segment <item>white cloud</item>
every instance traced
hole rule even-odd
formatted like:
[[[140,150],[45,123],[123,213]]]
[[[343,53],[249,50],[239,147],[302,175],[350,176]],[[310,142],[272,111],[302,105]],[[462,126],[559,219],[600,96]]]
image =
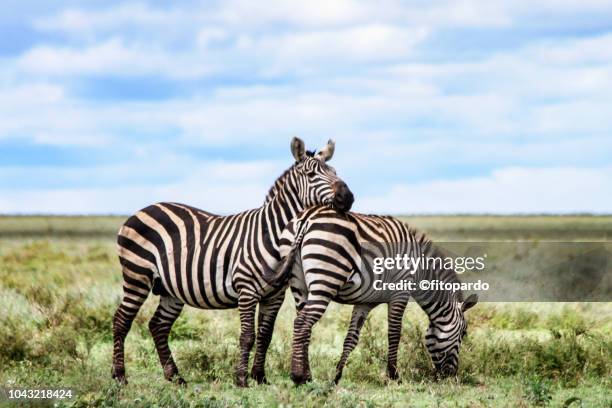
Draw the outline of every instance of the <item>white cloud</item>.
[[[184,16],[175,11],[169,10],[154,9],[142,3],[134,3],[130,4],[122,4],[101,10],[70,9],[66,9],[54,16],[35,17],[32,23],[34,28],[44,31],[61,31],[69,33],[80,34],[84,32],[93,33],[97,31],[106,30],[123,26],[151,26],[153,25],[162,26],[167,23]]]
[[[490,176],[451,180],[439,180],[408,184],[399,184],[392,187],[384,195],[373,197],[364,197],[356,201],[355,210],[368,212],[387,213],[425,214],[430,213],[497,213],[501,214],[522,213],[575,213],[580,212],[609,213],[612,196],[609,181],[612,177],[612,167],[594,168],[506,168],[494,171]]]
[[[53,104],[59,102],[65,98],[65,91],[63,87],[56,84],[44,83],[31,83],[21,86],[3,88],[0,94],[0,105],[10,105],[16,102],[25,102],[41,104]]]
[[[602,63],[610,63],[612,60],[612,34],[605,34],[599,36],[575,39],[571,39],[560,44],[556,43],[546,42],[530,49],[529,53],[531,57],[536,59],[541,63],[553,65],[576,65],[581,66]]]
[[[599,60],[586,66],[547,63],[540,51],[547,49],[541,43],[514,51],[496,54],[484,60],[461,63],[423,63],[381,64],[348,72],[320,73],[275,85],[217,85],[211,89],[194,87],[192,96],[156,101],[139,102],[123,101],[84,101],[74,98],[59,81],[36,79],[29,84],[0,87],[0,138],[17,134],[26,135],[39,142],[61,144],[108,144],[121,136],[117,129],[131,129],[143,134],[161,129],[178,129],[180,142],[191,144],[259,144],[258,137],[286,137],[291,134],[333,136],[340,133],[362,134],[387,132],[404,133],[416,136],[432,130],[473,137],[512,137],[533,138],[546,137],[599,136],[610,134],[612,124],[605,108],[612,102],[612,60]],[[69,49],[47,55],[44,47],[33,49],[17,62],[22,69],[51,73],[103,72],[124,75],[129,72],[157,72],[175,76],[196,75],[199,68],[185,68],[180,58],[152,54],[140,57],[128,50],[120,40],[110,40],[102,45],[89,48],[83,53]],[[307,69],[317,70],[315,53],[326,53],[323,37],[314,37],[320,46],[312,46],[312,60],[299,60],[298,53],[305,58],[308,52],[302,48],[293,59],[278,52],[275,65],[261,62],[266,69],[303,65]],[[608,35],[580,40],[559,40],[553,45],[556,50],[567,48],[567,53],[581,52],[582,44],[606,43]],[[426,128],[411,129],[411,123],[426,123]],[[387,50],[380,46],[380,55],[393,55],[393,49]],[[274,40],[279,44],[292,42],[281,36]],[[286,45],[285,50],[300,49]],[[382,36],[397,34],[393,30]]]
[[[133,31],[148,33],[144,38],[175,39],[185,31],[197,32],[200,28],[214,26],[233,32],[262,32],[264,27],[287,27],[289,31],[321,29],[325,30],[365,25],[373,22],[386,25],[423,26],[433,30],[462,27],[476,28],[507,27],[515,26],[529,15],[541,20],[546,15],[546,24],[554,23],[557,16],[572,16],[590,13],[602,14],[612,11],[611,2],[604,0],[548,0],[542,1],[510,0],[493,2],[482,0],[448,0],[432,2],[404,2],[400,0],[385,0],[374,2],[359,0],[314,0],[306,2],[268,1],[265,5],[247,0],[229,0],[220,2],[201,1],[179,6],[175,4],[156,7],[143,3],[120,4],[101,9],[68,8],[51,15],[35,17],[32,22],[33,27],[42,31],[59,31],[90,40],[97,35],[107,35],[120,29],[128,28]]]
[[[447,1],[411,6],[395,1],[372,3],[356,1],[288,3],[280,1],[265,5],[239,0],[213,4],[203,3],[184,8],[157,9],[144,4],[120,5],[101,10],[70,9],[53,16],[35,19],[33,23],[36,28],[44,30],[63,30],[72,36],[72,46],[38,46],[21,56],[16,68],[35,75],[67,76],[75,74],[160,75],[171,78],[201,78],[214,74],[236,73],[267,78],[286,75],[346,72],[350,64],[406,60],[425,39],[441,30],[459,26],[472,28],[498,26],[509,28],[519,25],[525,16],[538,16],[542,13],[553,13],[549,20],[575,12],[612,11],[611,6],[599,1],[582,2],[574,1],[528,3],[523,2]],[[513,55],[522,59],[502,58],[487,60],[489,67],[481,62],[465,64],[463,68],[474,68],[485,74],[508,65],[503,72],[530,75],[529,70],[537,63],[539,73],[555,74],[553,67],[564,65],[568,68],[589,64],[610,64],[610,35],[595,38],[551,40]],[[427,64],[445,70],[445,65]],[[605,75],[603,68],[598,75]]]
[[[168,33],[168,26],[181,24],[183,28],[193,29],[194,27],[216,25],[231,29],[233,31],[252,30],[261,31],[261,27],[268,25],[283,25],[305,30],[339,28],[368,24],[373,21],[383,24],[401,24],[405,25],[424,24],[432,27],[457,26],[477,26],[486,27],[506,25],[511,21],[512,8],[496,3],[495,5],[485,1],[448,1],[432,3],[423,3],[411,6],[399,1],[380,1],[375,3],[357,0],[338,0],[331,2],[323,0],[315,0],[307,2],[288,2],[281,0],[268,1],[265,6],[259,3],[243,0],[232,0],[217,3],[203,2],[189,5],[189,7],[168,7],[161,9],[140,3],[112,6],[105,9],[66,9],[55,15],[35,18],[32,23],[35,29],[46,31],[60,31],[72,34],[108,33],[122,27],[137,27],[141,29],[163,28]]]
[[[250,75],[268,76],[292,72],[310,73],[320,71],[325,63],[325,72],[335,65],[351,62],[357,63],[404,59],[410,56],[415,46],[427,37],[428,31],[425,27],[408,28],[382,24],[369,24],[339,29],[328,29],[275,34],[260,34],[250,33],[229,35],[226,29],[208,27],[195,34],[197,47],[188,47],[180,51],[171,51],[159,45],[153,45],[149,42],[135,42],[129,43],[118,37],[110,38],[80,46],[57,46],[45,45],[32,48],[19,57],[15,63],[15,68],[24,74],[57,77],[69,77],[75,75],[110,75],[114,76],[157,75],[174,79],[194,79],[208,77],[213,74],[221,74],[226,71],[245,70],[237,61],[249,61],[254,65]]]
[[[121,101],[85,103],[67,94],[64,86],[44,80],[31,84],[4,87],[0,107],[0,137],[22,133],[44,143],[109,144],[117,135],[117,129],[135,129],[143,133],[157,129],[179,129],[179,139],[186,143],[223,145],[248,142],[256,146],[255,137],[285,137],[292,134],[332,136],[339,133],[395,132],[416,135],[410,123],[430,123],[440,131],[476,137],[544,137],[601,136],[610,133],[612,126],[605,107],[612,103],[612,78],[608,74],[612,66],[612,60],[594,63],[584,67],[562,64],[547,64],[539,52],[543,45],[534,45],[479,61],[441,64],[418,62],[375,66],[346,73],[317,74],[274,85],[217,85],[212,90],[194,87],[193,96],[157,101],[139,102]],[[82,54],[56,55],[48,65],[33,57],[39,48],[25,55],[19,62],[32,69],[63,74],[67,72],[115,72],[120,75],[125,64],[127,72],[157,71],[179,76],[197,73],[185,68],[174,70],[173,66],[182,60],[158,56],[165,63],[156,63],[153,56],[115,64],[114,58],[122,53],[123,45],[118,39],[104,44],[102,56],[90,50]],[[276,61],[318,69],[313,61],[285,58],[280,51]],[[582,43],[577,40],[558,40],[554,49],[580,50]],[[601,41],[597,37],[582,40],[587,43]],[[286,38],[281,36],[277,41],[281,44]],[[261,66],[271,69],[272,63]],[[458,86],[458,91],[446,90]],[[37,121],[31,120],[35,111]],[[416,129],[420,133],[429,129]],[[302,49],[298,54],[307,55]]]
[[[127,76],[134,75],[159,75],[171,78],[195,78],[203,76],[213,71],[213,64],[207,62],[207,58],[191,53],[171,53],[153,46],[135,45],[128,46],[120,38],[114,38],[82,48],[59,46],[38,46],[29,50],[16,61],[16,68],[24,73],[47,76],[98,75]]]
[[[186,160],[174,151],[192,147],[255,150],[286,145],[293,134],[321,142],[332,136],[340,141],[336,166],[340,174],[361,174],[374,167],[363,163],[382,160],[398,174],[406,164],[436,170],[442,166],[428,158],[437,151],[446,166],[475,167],[535,166],[532,182],[543,179],[547,166],[583,166],[609,163],[611,122],[607,108],[612,102],[612,34],[571,37],[571,30],[563,25],[568,19],[609,13],[612,3],[596,0],[486,2],[482,0],[458,0],[412,4],[396,1],[369,2],[348,0],[289,3],[280,0],[268,4],[239,0],[160,8],[145,3],[125,4],[101,9],[70,9],[33,20],[34,28],[53,35],[17,56],[3,56],[0,62],[0,139],[20,137],[41,144],[100,147],[101,151],[117,144],[138,156],[122,171],[133,169],[149,156],[164,162],[157,167],[170,174],[174,165],[190,173],[202,164]],[[92,205],[91,211],[107,211],[116,196],[126,195],[122,205],[133,207],[173,195],[221,208],[232,203],[210,203],[211,197],[199,196],[196,180],[187,184],[156,182],[155,187],[63,189],[52,191],[2,191],[3,208],[58,208],[71,197],[76,210]],[[474,57],[435,47],[456,27],[475,28],[486,37],[488,28],[504,28],[503,36],[532,32],[534,21],[564,28],[563,36],[547,34],[545,39],[532,38],[516,48],[486,49]],[[94,89],[86,96],[78,96],[79,86],[97,76],[121,78],[162,78],[167,86],[177,80],[177,94],[161,100],[129,101],[121,97],[97,98]],[[212,179],[226,180],[233,189],[266,189],[276,175],[237,163],[199,174],[207,191],[231,194],[224,185],[210,184]],[[493,188],[503,182],[509,191],[523,191],[502,177],[507,168],[491,175],[462,181],[468,188],[476,184]],[[403,202],[365,197],[383,208],[395,213]],[[392,181],[382,179],[376,191],[405,195],[402,184],[391,190]],[[99,168],[100,174],[124,182],[120,171]],[[447,211],[463,211],[469,203],[456,200]],[[438,198],[426,183],[410,185]],[[93,185],[102,185],[98,175],[74,168],[89,175]],[[544,203],[553,211],[565,211],[557,201]],[[73,181],[70,175],[58,173],[58,180]],[[49,205],[32,198],[37,195],[50,200]],[[522,211],[522,202],[512,202],[516,211]],[[31,173],[15,171],[15,178]]]
[[[0,213],[40,213],[63,214],[127,214],[153,203],[161,201],[183,202],[214,213],[230,214],[261,206],[269,188],[284,168],[277,163],[264,161],[235,163],[229,162],[214,162],[191,166],[184,164],[179,164],[185,171],[178,181],[149,186],[141,184],[109,186],[104,187],[44,188],[0,189]],[[138,168],[138,164],[130,166],[121,166],[89,169],[80,174],[74,169],[50,169],[57,175],[68,173],[64,180],[81,181],[96,173],[102,172],[106,181],[118,180]],[[33,175],[35,171],[27,170],[20,173]],[[163,177],[163,170],[157,172]],[[287,160],[287,168],[291,163]]]
[[[276,64],[280,64],[283,71],[287,71],[289,67],[305,69],[304,62],[309,63],[310,70],[323,62],[329,70],[329,65],[340,62],[344,64],[348,61],[365,62],[381,62],[391,59],[404,59],[410,56],[414,46],[426,38],[428,30],[422,27],[404,28],[397,26],[378,24],[367,24],[343,29],[308,31],[282,35],[268,36],[256,40],[246,39],[238,44],[238,49],[261,53],[272,60],[273,71]]]
[[[144,187],[90,188],[78,188],[0,191],[0,213],[9,214],[130,214],[150,204],[161,201],[183,202],[210,212],[222,214],[230,214],[260,206],[264,201],[266,190],[264,186],[248,184],[239,187],[218,185],[212,186],[202,184],[181,184],[163,187],[148,188]]]
[[[440,180],[394,185],[385,193],[373,196],[358,197],[354,207],[355,211],[398,214],[456,213],[574,213],[578,212],[609,213],[612,191],[609,187],[609,181],[612,177],[612,167],[588,168],[506,168],[494,171],[490,176],[450,180]],[[159,201],[180,201],[215,213],[229,214],[260,206],[274,177],[279,175],[277,165],[256,162],[248,164],[217,164],[207,169],[201,169],[179,182],[149,187],[118,187],[0,190],[0,213],[40,213],[79,214],[130,213],[149,204]]]

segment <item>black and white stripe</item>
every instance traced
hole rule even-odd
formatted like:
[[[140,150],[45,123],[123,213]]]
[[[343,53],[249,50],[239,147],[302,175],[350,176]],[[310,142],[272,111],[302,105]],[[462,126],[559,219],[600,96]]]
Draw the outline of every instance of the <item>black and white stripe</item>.
[[[120,229],[117,240],[119,257],[122,268],[124,297],[113,319],[114,350],[112,376],[125,384],[124,340],[139,309],[151,291],[162,298],[149,324],[166,378],[183,383],[168,345],[168,337],[173,324],[180,314],[185,304],[202,309],[214,309],[239,308],[241,325],[240,345],[241,355],[237,370],[237,383],[242,386],[247,385],[247,370],[250,351],[255,341],[255,310],[259,302],[257,345],[252,374],[259,382],[265,381],[264,368],[265,354],[270,341],[275,319],[284,297],[284,288],[271,287],[262,277],[262,273],[281,258],[278,251],[281,233],[288,222],[304,209],[317,204],[327,204],[344,211],[350,208],[353,198],[347,186],[326,163],[333,155],[334,145],[332,141],[316,155],[305,151],[303,141],[294,137],[291,146],[296,162],[274,183],[262,207],[231,216],[219,216],[182,204],[163,202],[144,208],[129,218]]]
[[[439,268],[421,268],[413,275],[409,269],[387,271],[382,275],[373,274],[372,257],[406,254],[413,258],[443,256],[427,237],[392,217],[346,213],[340,213],[332,209],[321,207],[315,207],[306,210],[288,225],[281,238],[281,256],[290,256],[274,273],[265,275],[270,283],[282,282],[290,276],[290,285],[299,311],[294,324],[294,334],[291,377],[298,384],[310,380],[308,349],[312,327],[323,315],[330,301],[355,305],[340,361],[337,366],[336,383],[340,380],[344,366],[350,353],[357,344],[360,331],[370,311],[379,304],[388,303],[389,339],[388,373],[391,378],[397,378],[397,355],[404,311],[411,295],[429,317],[430,322],[425,341],[436,369],[440,374],[449,375],[457,372],[459,347],[467,327],[463,312],[476,303],[476,297],[471,296],[464,302],[461,292],[439,291],[402,291],[374,290],[373,280],[382,279],[386,282],[400,282],[404,280],[439,280],[443,282],[459,282],[454,270]]]

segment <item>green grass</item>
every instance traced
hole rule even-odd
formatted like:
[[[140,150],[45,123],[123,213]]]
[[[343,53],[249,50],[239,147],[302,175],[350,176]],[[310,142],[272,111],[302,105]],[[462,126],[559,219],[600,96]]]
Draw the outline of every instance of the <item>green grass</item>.
[[[612,303],[481,303],[469,312],[470,329],[461,354],[461,368],[457,378],[435,382],[428,356],[421,342],[427,319],[415,304],[410,304],[405,316],[399,361],[402,383],[391,382],[386,379],[386,305],[376,308],[366,323],[359,346],[352,354],[339,387],[330,385],[350,316],[350,307],[333,304],[314,330],[310,355],[315,382],[296,389],[288,378],[291,332],[294,313],[289,293],[281,312],[266,364],[270,385],[239,389],[233,386],[234,366],[237,360],[239,324],[237,311],[204,311],[187,308],[175,326],[170,340],[180,371],[190,385],[181,389],[165,381],[146,325],[158,300],[153,296],[146,302],[126,341],[126,365],[130,384],[122,389],[110,377],[112,344],[111,319],[121,294],[120,275],[115,253],[114,234],[123,219],[116,217],[0,217],[0,383],[5,387],[73,387],[77,397],[68,403],[77,406],[278,406],[442,406],[451,407],[528,406],[611,407]],[[410,222],[427,230],[435,239],[554,239],[557,235],[569,240],[605,239],[612,230],[611,217],[408,217]]]
[[[612,216],[477,216],[400,216],[399,218],[425,231],[437,240],[458,240],[499,239],[510,240],[533,239],[600,241],[612,240]],[[84,216],[80,217],[38,216],[0,216],[0,237],[56,237],[60,236],[79,237],[104,237],[113,238],[126,217],[111,216],[97,217]]]

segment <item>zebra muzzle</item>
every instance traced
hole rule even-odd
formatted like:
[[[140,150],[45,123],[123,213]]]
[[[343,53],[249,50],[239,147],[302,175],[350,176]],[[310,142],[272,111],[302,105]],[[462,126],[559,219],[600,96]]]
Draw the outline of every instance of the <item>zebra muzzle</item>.
[[[332,203],[333,208],[339,211],[344,212],[350,210],[354,201],[354,197],[353,194],[348,187],[347,184],[342,181],[336,181],[333,186],[334,192],[334,197]]]

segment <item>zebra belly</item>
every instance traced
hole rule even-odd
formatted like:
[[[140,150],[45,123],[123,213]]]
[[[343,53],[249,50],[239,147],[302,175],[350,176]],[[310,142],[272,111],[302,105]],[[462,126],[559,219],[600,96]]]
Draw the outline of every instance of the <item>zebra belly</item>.
[[[207,309],[237,307],[237,294],[232,283],[232,267],[235,265],[242,239],[235,238],[243,236],[242,225],[234,222],[241,215],[226,217],[218,217],[177,203],[159,203],[145,208],[128,218],[120,230],[118,236],[118,254],[124,269],[130,270],[132,274],[143,275],[152,280],[152,287],[157,294],[170,296],[192,306]]]
[[[160,284],[168,295],[181,301],[186,304],[197,308],[208,309],[221,309],[236,308],[238,304],[238,297],[232,283],[231,264],[230,260],[226,258],[226,252],[217,250],[213,251],[207,251],[206,246],[202,242],[197,250],[192,250],[190,256],[182,255],[179,260],[176,252],[168,254],[167,262],[159,262],[159,264],[169,266],[159,274]],[[183,246],[181,254],[188,254],[190,249]]]

